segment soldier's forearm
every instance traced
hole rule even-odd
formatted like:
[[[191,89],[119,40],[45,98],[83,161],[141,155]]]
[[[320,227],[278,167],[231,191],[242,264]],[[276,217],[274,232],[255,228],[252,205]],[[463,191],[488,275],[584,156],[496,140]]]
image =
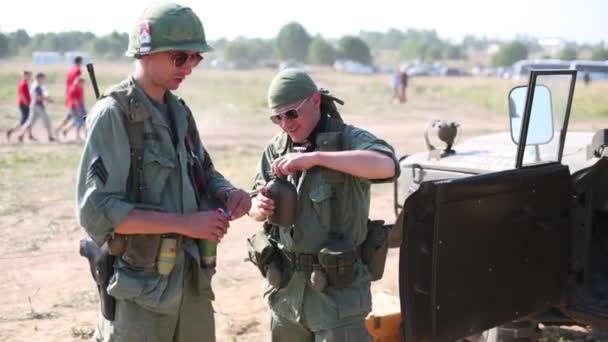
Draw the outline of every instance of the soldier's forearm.
[[[388,156],[376,151],[356,150],[352,151],[326,152],[316,152],[316,160],[315,164],[358,177],[369,179],[384,179],[393,177],[395,172],[395,162]]]
[[[175,233],[183,235],[184,229],[188,224],[188,218],[185,214],[167,213],[155,211],[133,209],[127,216],[115,229],[116,234],[130,235],[135,234],[162,234]]]

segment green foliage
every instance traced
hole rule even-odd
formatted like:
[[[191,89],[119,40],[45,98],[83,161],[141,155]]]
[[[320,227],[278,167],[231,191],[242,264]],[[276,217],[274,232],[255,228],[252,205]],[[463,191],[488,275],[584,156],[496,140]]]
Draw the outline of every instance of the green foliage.
[[[313,64],[328,65],[333,65],[336,57],[336,53],[333,47],[320,36],[316,36],[312,41],[309,47],[308,61]]]
[[[575,47],[564,47],[558,54],[558,58],[564,60],[576,60],[578,56],[578,53]]]
[[[41,51],[48,51],[67,52],[81,49],[84,45],[94,39],[95,39],[95,35],[90,32],[71,31],[67,32],[56,33],[52,32],[48,33],[41,33],[37,34],[32,37],[28,46],[29,50],[34,51],[38,50]]]
[[[11,46],[9,38],[5,35],[1,33],[0,34],[0,58],[8,57],[11,53]]]
[[[372,59],[370,50],[368,46],[362,39],[352,36],[344,36],[339,40],[338,47],[338,53],[341,58],[345,59],[349,59],[363,64],[368,65],[372,64]]]
[[[455,45],[449,44],[443,48],[443,57],[444,59],[455,60],[461,60],[466,59],[466,55],[462,46],[458,45]]]
[[[128,33],[119,33],[115,31],[111,33],[111,34],[93,39],[91,43],[91,49],[93,54],[102,58],[111,59],[118,59],[123,57],[128,45]]]
[[[361,31],[359,35],[361,39],[365,41],[371,49],[383,49],[398,50],[402,42],[405,38],[405,33],[397,29],[391,28],[385,33],[379,32],[365,31]]]
[[[17,47],[21,48],[27,46],[27,45],[30,41],[30,37],[28,33],[24,29],[20,29],[14,32],[13,32],[9,35],[11,38],[15,43]]]
[[[606,49],[602,47],[598,47],[594,49],[593,48],[591,55],[591,60],[599,61],[603,61],[608,60],[608,49]]]
[[[294,59],[301,62],[305,61],[308,55],[308,50],[311,39],[308,33],[302,25],[296,22],[291,22],[282,27],[280,30],[276,40],[277,51],[280,58],[284,60],[287,59]]]
[[[487,38],[476,38],[475,36],[471,35],[467,35],[463,38],[462,45],[463,49],[471,49],[479,51],[486,49],[488,47],[490,43]]]
[[[403,58],[410,59],[419,59],[425,61],[432,61],[442,59],[443,51],[447,44],[441,41],[434,30],[408,30],[405,38],[401,45],[400,51]]]
[[[501,46],[499,50],[492,60],[494,66],[509,66],[518,61],[524,59],[528,58],[528,50],[527,46],[523,43],[519,41],[515,41],[508,44]]]
[[[240,64],[250,65],[258,62],[263,59],[270,58],[273,52],[273,48],[272,43],[261,39],[250,39],[242,37],[239,37],[227,43],[224,48],[224,55],[225,59],[232,62],[236,62]]]

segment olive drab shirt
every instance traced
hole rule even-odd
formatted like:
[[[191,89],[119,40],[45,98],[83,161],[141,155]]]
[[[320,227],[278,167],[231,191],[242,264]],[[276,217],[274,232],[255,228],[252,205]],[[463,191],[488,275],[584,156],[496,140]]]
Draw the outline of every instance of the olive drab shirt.
[[[194,162],[185,147],[185,137],[188,127],[189,112],[177,97],[168,92],[165,98],[170,112],[175,120],[176,146],[172,137],[171,125],[163,115],[151,102],[132,77],[120,83],[115,89],[127,90],[132,88],[138,93],[137,97],[151,116],[144,122],[143,179],[142,204],[128,201],[128,179],[131,159],[125,116],[116,100],[110,95],[97,102],[90,112],[87,122],[89,132],[81,158],[77,183],[77,204],[79,221],[91,238],[99,245],[111,237],[115,227],[119,225],[134,208],[173,213],[190,213],[198,210],[197,196],[189,175],[189,163]],[[118,299],[131,300],[153,311],[170,314],[178,311],[181,299],[184,269],[184,253],[189,253],[198,263],[199,255],[196,241],[184,237],[178,245],[176,266],[168,277],[162,277],[156,272],[146,274],[132,269],[118,257],[115,266],[116,271],[108,288],[109,293]],[[209,189],[212,193],[221,188],[233,187],[230,183],[211,166],[207,171]],[[201,293],[213,297],[210,284],[210,275],[200,271],[198,287]],[[209,158],[201,144],[200,157]]]
[[[356,279],[352,286],[341,290],[328,287],[321,293],[310,287],[309,273],[296,271],[286,286],[277,290],[266,284],[265,295],[273,313],[294,321],[301,321],[314,331],[334,328],[361,319],[371,311],[370,276],[366,266],[359,261],[355,264]],[[293,226],[279,228],[278,247],[286,251],[298,253],[318,253],[328,241],[330,236],[332,216],[331,196],[333,183],[329,178],[326,168],[314,167],[303,172],[296,183],[292,177],[287,178],[297,187],[298,197],[296,221]],[[341,192],[340,219],[338,230],[346,241],[350,241],[355,246],[360,246],[366,238],[368,217],[370,204],[370,180],[349,175],[343,174],[343,180]],[[395,178],[399,176],[399,170],[393,147],[364,130],[347,125],[342,130],[342,150],[369,150],[381,152],[391,157],[395,162]],[[264,151],[258,166],[254,189],[258,189],[270,180],[270,168],[272,161],[285,154],[291,152],[292,142],[286,133],[281,133],[273,138]],[[375,182],[387,182],[394,178],[374,181]]]

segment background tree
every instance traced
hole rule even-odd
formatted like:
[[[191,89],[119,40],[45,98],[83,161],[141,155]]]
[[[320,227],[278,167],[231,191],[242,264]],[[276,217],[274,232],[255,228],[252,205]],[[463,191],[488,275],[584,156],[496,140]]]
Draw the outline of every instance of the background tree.
[[[327,65],[331,65],[335,62],[336,54],[335,49],[326,41],[318,34],[312,41],[309,47],[308,61],[313,64]]]
[[[446,45],[438,36],[435,30],[408,30],[400,48],[400,53],[403,58],[410,59],[419,59],[425,61],[431,61],[438,60],[442,58],[444,48]]]
[[[462,46],[458,45],[455,45],[449,44],[443,47],[443,57],[444,59],[455,60],[461,60],[466,59],[466,55]]]
[[[591,53],[591,60],[598,61],[604,61],[608,60],[608,50],[601,46],[594,48]]]
[[[578,55],[578,53],[575,47],[565,47],[559,51],[558,56],[559,59],[571,61],[572,60],[576,60]]]
[[[12,54],[10,53],[12,52],[10,49],[11,46],[9,38],[5,35],[1,33],[0,34],[0,58],[5,58]]]
[[[501,46],[497,53],[492,60],[494,66],[509,66],[516,62],[520,60],[526,59],[528,56],[528,50],[527,46],[523,43],[519,41],[515,41],[508,44]]]
[[[127,48],[129,38],[127,33],[120,33],[115,31],[107,35],[93,39],[91,43],[91,49],[93,54],[99,57],[109,59],[117,59],[124,58],[124,54]]]
[[[372,65],[372,59],[370,50],[367,44],[361,39],[357,37],[351,36],[343,36],[339,41],[338,45],[339,57],[344,59],[348,59],[367,65]]]
[[[229,61],[237,63],[240,65],[246,65],[250,66],[256,64],[262,60],[272,57],[272,53],[273,49],[272,42],[261,40],[263,39],[250,39],[243,37],[237,37],[237,38],[227,43],[224,48],[224,58]]]
[[[279,58],[284,60],[289,59],[294,59],[300,62],[305,62],[308,55],[308,49],[311,39],[308,33],[302,25],[296,22],[291,22],[282,27],[280,30],[276,40],[276,45]]]

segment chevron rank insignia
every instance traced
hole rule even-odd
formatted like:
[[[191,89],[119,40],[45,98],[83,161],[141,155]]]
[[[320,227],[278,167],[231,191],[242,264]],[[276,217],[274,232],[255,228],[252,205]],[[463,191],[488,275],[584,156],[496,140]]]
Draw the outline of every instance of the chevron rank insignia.
[[[104,186],[107,182],[108,174],[101,157],[96,157],[91,164],[88,170],[87,175],[87,182],[93,181],[95,179],[99,180]]]

